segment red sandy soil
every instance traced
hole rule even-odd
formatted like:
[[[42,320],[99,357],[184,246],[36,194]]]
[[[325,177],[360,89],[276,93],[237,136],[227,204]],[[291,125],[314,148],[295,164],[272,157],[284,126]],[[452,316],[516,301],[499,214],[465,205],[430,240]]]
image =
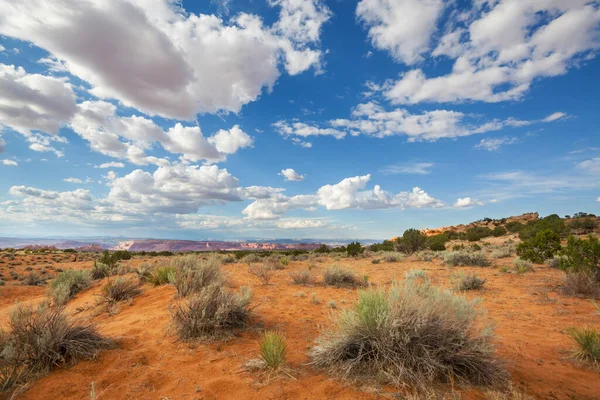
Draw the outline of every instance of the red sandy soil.
[[[322,327],[331,324],[332,309],[328,303],[333,300],[339,309],[351,307],[357,297],[356,291],[319,286],[307,287],[293,285],[289,276],[290,271],[306,269],[308,262],[291,262],[284,270],[276,271],[270,285],[262,285],[248,270],[248,265],[239,263],[224,265],[232,291],[244,285],[252,288],[255,308],[250,328],[227,340],[210,343],[185,343],[177,340],[170,328],[169,306],[175,302],[175,289],[171,286],[153,287],[145,284],[143,292],[130,303],[122,303],[115,315],[109,315],[96,305],[97,295],[106,280],[99,281],[69,303],[66,311],[75,318],[92,319],[102,334],[118,340],[119,348],[101,353],[97,360],[79,362],[75,366],[59,368],[32,383],[17,399],[89,399],[91,383],[95,384],[96,400],[113,399],[361,399],[391,398],[393,391],[375,384],[348,383],[328,376],[310,366],[307,353]],[[593,305],[588,300],[563,297],[558,291],[564,272],[537,265],[535,272],[520,275],[500,273],[498,267],[512,264],[512,258],[493,260],[495,268],[462,267],[448,268],[438,259],[432,262],[406,261],[395,263],[372,264],[370,259],[343,259],[336,261],[330,256],[312,270],[319,279],[326,267],[336,264],[354,270],[358,276],[367,275],[373,284],[388,285],[395,280],[402,280],[405,272],[414,269],[426,269],[435,285],[450,287],[450,274],[456,271],[473,272],[487,279],[486,289],[467,295],[481,298],[488,318],[496,323],[497,355],[506,361],[514,384],[536,399],[600,399],[600,370],[574,363],[569,357],[573,346],[566,332],[567,327],[586,325],[600,330],[600,315],[595,315]],[[257,356],[260,334],[265,329],[283,331],[286,336],[290,374],[271,377],[244,371],[243,364]],[[10,312],[16,300],[34,304],[44,301],[47,287],[27,287],[10,280],[6,286],[0,286],[0,326],[5,326]],[[459,389],[463,399],[485,399],[485,389]],[[93,262],[59,263],[60,268],[90,268]],[[439,391],[451,393],[451,386],[439,386]],[[136,267],[142,260],[131,260],[131,264]],[[321,301],[317,305],[313,300],[313,294]],[[27,260],[36,269],[35,260]]]

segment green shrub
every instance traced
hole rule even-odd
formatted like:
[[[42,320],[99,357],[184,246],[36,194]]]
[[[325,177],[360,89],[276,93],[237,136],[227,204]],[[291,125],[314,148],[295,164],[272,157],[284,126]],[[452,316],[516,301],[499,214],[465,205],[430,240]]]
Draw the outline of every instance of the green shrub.
[[[588,234],[594,231],[597,227],[597,220],[590,218],[574,218],[569,224],[569,229],[579,234]]]
[[[174,327],[180,339],[187,340],[202,338],[208,338],[223,337],[235,329],[245,327],[248,322],[251,310],[249,306],[250,300],[250,289],[242,288],[240,294],[227,291],[222,284],[216,284],[203,288],[186,300],[176,305],[172,311],[172,318]]]
[[[142,280],[150,283],[154,286],[166,285],[171,283],[175,280],[175,276],[177,269],[172,266],[159,266],[156,265],[152,266],[145,266],[138,269],[138,274]]]
[[[178,296],[187,296],[193,293],[197,293],[201,291],[206,287],[217,284],[221,284],[225,279],[221,270],[220,258],[213,254],[206,260],[194,255],[180,256],[172,259],[170,267],[175,269],[172,280],[172,284],[176,287]]]
[[[276,370],[285,364],[287,350],[284,336],[280,333],[268,331],[262,335],[260,346],[260,356],[267,367]]]
[[[518,233],[522,229],[524,225],[521,223],[517,221],[512,221],[505,224],[506,229],[511,233]]]
[[[490,265],[489,261],[487,259],[483,253],[477,252],[456,251],[445,254],[444,261],[450,266],[475,266],[486,267]]]
[[[487,280],[478,277],[477,274],[456,274],[452,276],[453,285],[454,289],[460,291],[473,290],[477,290],[482,289]]]
[[[467,230],[466,235],[466,239],[471,242],[479,241],[480,239],[491,236],[492,235],[492,231],[490,228],[486,227],[475,227]]]
[[[253,254],[249,254],[243,257],[242,261],[248,264],[249,265],[253,263],[257,263],[262,261],[262,258],[257,254],[251,253]]]
[[[561,268],[568,272],[588,272],[594,276],[596,280],[600,281],[600,243],[598,239],[590,235],[587,240],[571,236],[567,239],[567,245],[561,250],[561,259],[559,264]]]
[[[281,257],[280,261],[281,263],[284,267],[289,265],[290,261],[289,257],[285,256],[283,257]]]
[[[358,256],[358,255],[363,253],[364,249],[359,242],[351,242],[351,243],[347,245],[346,250],[349,256],[353,257]]]
[[[325,244],[321,244],[318,248],[314,250],[314,252],[319,253],[329,253],[330,251],[329,247]]]
[[[428,237],[428,241],[429,249],[433,251],[444,251],[446,250],[445,243],[449,240],[447,235],[444,233],[436,235],[435,235]]]
[[[333,374],[346,378],[369,378],[376,379],[398,386],[413,386],[426,387],[433,381],[456,381],[477,384],[492,384],[504,381],[506,376],[502,364],[495,357],[491,340],[491,329],[481,329],[476,322],[479,315],[476,303],[465,298],[428,285],[417,285],[410,283],[403,286],[394,283],[388,292],[380,288],[359,291],[359,299],[353,310],[343,311],[336,320],[335,326],[321,334],[311,352],[312,364]]]
[[[553,214],[544,218],[536,220],[532,220],[528,221],[526,225],[521,228],[519,232],[519,238],[523,241],[534,238],[538,232],[549,229],[558,235],[559,237],[564,236],[568,233],[568,228],[563,220],[557,214]]]
[[[51,282],[50,289],[50,296],[57,305],[63,305],[75,296],[80,291],[90,286],[91,282],[91,277],[89,272],[84,270],[69,270],[59,273],[58,276]]]
[[[571,338],[577,347],[574,353],[574,357],[584,362],[588,362],[596,365],[600,364],[600,333],[593,328],[585,327],[579,328],[571,327],[568,331]]]
[[[69,320],[61,308],[49,308],[41,305],[37,310],[27,306],[17,305],[16,309],[11,312],[7,331],[0,329],[0,392],[8,390],[16,384],[21,384],[34,377],[48,372],[55,367],[64,364],[72,364],[80,360],[93,359],[100,351],[115,347],[114,342],[98,334],[94,327],[90,325],[77,323]]]
[[[537,232],[535,236],[520,243],[517,247],[516,253],[523,259],[539,264],[543,263],[547,259],[551,258],[561,249],[560,237],[556,232],[550,229],[545,229]]]
[[[507,234],[507,230],[503,227],[499,225],[497,226],[496,226],[492,232],[492,233],[494,237],[499,237],[503,236]]]
[[[337,266],[334,266],[325,270],[323,277],[323,283],[328,286],[345,287],[357,287],[364,286],[365,282],[356,277],[356,275],[351,271],[343,269]]]
[[[112,267],[116,266],[117,262],[124,260],[130,260],[132,257],[132,253],[124,250],[119,250],[112,252],[105,250],[102,255],[98,261],[101,263],[106,264]]]
[[[397,245],[398,244],[393,241],[387,240],[385,240],[381,243],[376,243],[369,246],[369,249],[374,252],[385,251],[396,251],[396,247]]]
[[[108,277],[112,275],[112,268],[107,264],[97,261],[95,261],[93,267],[91,271],[91,278],[95,280],[102,279]]]
[[[398,239],[398,245],[400,250],[408,254],[411,254],[417,251],[427,248],[427,236],[420,231],[416,229],[409,229],[404,232],[402,237]]]
[[[458,244],[454,245],[452,249],[453,251],[457,251],[464,250],[465,248],[464,244]]]
[[[371,260],[371,263],[374,264],[379,264],[381,261],[381,259],[377,258],[375,258]]]

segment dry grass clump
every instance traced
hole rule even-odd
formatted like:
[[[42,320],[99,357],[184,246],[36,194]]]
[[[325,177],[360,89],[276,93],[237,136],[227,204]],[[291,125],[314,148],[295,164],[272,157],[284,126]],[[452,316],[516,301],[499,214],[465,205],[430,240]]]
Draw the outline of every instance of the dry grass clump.
[[[261,264],[257,265],[250,265],[248,269],[249,273],[257,277],[261,281],[263,285],[268,285],[274,273],[274,269],[270,266],[266,264]]]
[[[91,277],[89,272],[84,270],[69,270],[61,272],[51,283],[49,296],[50,295],[56,305],[63,305],[75,296],[76,293],[90,286],[91,282]]]
[[[111,304],[132,299],[142,292],[139,287],[139,282],[130,279],[119,277],[106,283],[101,292],[101,296],[105,302]]]
[[[246,263],[249,265],[253,264],[254,263],[258,263],[262,261],[262,258],[257,254],[248,254],[242,258],[242,262]]]
[[[490,265],[484,253],[480,252],[457,251],[453,251],[448,253],[444,256],[444,261],[450,266],[475,266],[486,267]]]
[[[514,262],[513,263],[514,271],[518,274],[522,274],[535,271],[531,262],[524,260],[520,258],[515,258]]]
[[[249,307],[251,291],[247,288],[242,288],[239,294],[228,291],[222,283],[206,287],[183,302],[179,303],[172,311],[173,324],[179,338],[183,340],[206,339],[227,335],[230,331],[247,325],[251,311]]]
[[[262,336],[260,344],[260,359],[264,362],[265,366],[273,370],[277,370],[285,364],[286,358],[287,348],[284,335],[280,333],[271,331],[267,331]]]
[[[292,280],[292,283],[298,285],[306,285],[304,286],[312,285],[315,283],[315,279],[311,272],[308,270],[302,270],[300,271],[296,271],[289,274]]]
[[[339,287],[361,287],[366,285],[365,281],[360,279],[351,271],[343,269],[338,266],[334,266],[326,269],[323,275],[323,282],[325,285]]]
[[[142,263],[136,271],[141,282],[148,282],[155,286],[165,285],[173,282],[175,277],[176,268],[172,266],[160,266],[157,264]]]
[[[488,280],[480,278],[474,273],[472,274],[457,274],[452,277],[454,289],[459,291],[474,290],[478,290],[482,289],[487,281]]]
[[[31,271],[25,278],[22,282],[24,285],[33,286],[41,286],[45,284],[46,280],[39,275],[39,274],[34,271]]]
[[[322,333],[311,352],[312,362],[317,367],[344,378],[364,378],[377,379],[392,385],[426,387],[434,381],[461,381],[479,385],[504,382],[506,375],[502,363],[496,359],[491,341],[492,334],[489,328],[479,329],[476,323],[479,312],[474,301],[469,301],[465,297],[425,284],[417,284],[409,280],[405,285],[394,284],[387,292],[380,288],[361,291],[355,309],[342,311],[333,328]]]
[[[378,252],[376,253],[378,257],[379,258],[384,261],[389,263],[394,262],[400,262],[404,260],[405,256],[403,253],[392,251],[388,251],[390,252]]]
[[[593,364],[594,365],[600,365],[600,332],[599,332],[592,328],[586,327],[579,328],[571,327],[567,332],[577,347],[573,354],[574,357],[580,361]]]
[[[223,283],[225,279],[221,270],[221,265],[220,258],[216,255],[212,253],[206,261],[200,257],[193,255],[180,256],[173,259],[170,266],[174,271],[171,282],[176,287],[178,296],[183,297],[200,292],[205,288],[212,285],[219,285]]]
[[[511,244],[507,245],[504,245],[500,246],[493,251],[491,255],[493,259],[506,258],[510,257],[515,254],[516,250],[515,246]]]
[[[562,292],[564,295],[582,298],[600,299],[600,282],[598,281],[593,273],[586,271],[581,271],[577,272],[571,272],[566,274],[562,286]]]
[[[95,280],[102,279],[108,277],[112,275],[112,268],[107,264],[100,262],[96,261],[91,271],[91,278]]]
[[[284,264],[282,262],[282,258],[277,255],[270,255],[264,259],[264,264],[274,270],[280,270],[285,268]],[[289,260],[287,262],[289,265]]]
[[[0,330],[0,391],[6,391],[16,384],[22,383],[34,377],[48,372],[56,366],[94,358],[100,351],[114,347],[113,341],[100,335],[93,326],[70,321],[63,312],[62,308],[49,308],[43,305],[36,309],[26,306],[18,305],[15,310],[11,313],[7,331]]]

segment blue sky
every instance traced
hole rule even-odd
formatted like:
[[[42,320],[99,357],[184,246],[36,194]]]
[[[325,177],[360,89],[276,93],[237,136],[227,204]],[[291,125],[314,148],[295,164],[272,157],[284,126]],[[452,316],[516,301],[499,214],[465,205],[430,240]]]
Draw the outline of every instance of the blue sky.
[[[390,238],[411,227],[426,228],[535,211],[549,213],[600,212],[600,147],[597,113],[600,108],[600,59],[600,8],[598,2],[573,0],[475,0],[471,1],[411,0],[318,1],[314,0],[225,0],[205,2],[154,0],[64,0],[59,3],[31,0],[7,0],[0,5],[0,235],[57,236],[100,235],[197,239],[292,238]]]

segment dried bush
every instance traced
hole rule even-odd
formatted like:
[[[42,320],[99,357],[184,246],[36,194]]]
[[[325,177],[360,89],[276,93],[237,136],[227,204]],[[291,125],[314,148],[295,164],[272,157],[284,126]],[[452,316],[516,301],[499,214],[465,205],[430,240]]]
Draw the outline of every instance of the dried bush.
[[[497,248],[493,251],[491,255],[493,259],[506,258],[511,257],[515,252],[516,251],[515,246],[511,245],[504,245]]]
[[[486,267],[490,265],[489,261],[487,259],[483,253],[479,252],[455,251],[447,253],[444,257],[444,260],[448,265],[453,266],[475,266]]]
[[[141,293],[138,282],[133,280],[120,277],[106,283],[101,292],[101,296],[105,302],[110,304],[132,299],[132,298]]]
[[[271,256],[265,258],[264,260],[264,264],[268,266],[270,268],[274,270],[279,270],[284,269],[284,265],[282,264],[281,259],[279,256],[275,255],[271,255]]]
[[[377,258],[375,258],[371,260],[371,263],[374,264],[379,264],[381,261],[381,259]]]
[[[46,282],[39,274],[34,271],[31,271],[25,278],[22,282],[24,285],[33,286],[41,286],[45,284]]]
[[[18,305],[15,310],[11,313],[7,331],[0,330],[0,391],[9,390],[13,385],[24,382],[34,377],[48,372],[56,366],[94,358],[100,351],[114,347],[114,342],[98,334],[93,326],[70,321],[63,312],[62,308],[49,308],[43,305],[36,309],[26,306]]]
[[[520,258],[515,258],[513,265],[514,269],[517,274],[523,274],[529,272],[533,272],[534,270],[533,265],[531,262],[524,260]]]
[[[263,285],[268,285],[273,276],[274,272],[273,268],[268,265],[264,264],[258,265],[251,265],[248,269],[249,273],[257,277],[261,281]]]
[[[453,286],[455,290],[463,291],[470,290],[478,290],[482,289],[485,284],[487,280],[480,278],[475,274],[457,274],[452,277],[453,282]]]
[[[240,294],[227,291],[222,284],[205,287],[200,291],[177,305],[172,311],[172,318],[174,327],[180,339],[187,340],[202,338],[212,338],[225,335],[234,329],[241,328],[247,325],[251,311],[249,307],[250,299],[250,289],[242,288]]]
[[[54,302],[59,305],[63,305],[75,296],[76,293],[90,286],[91,282],[91,277],[89,271],[79,270],[69,270],[61,272],[51,283],[50,288],[50,295]]]
[[[400,262],[404,260],[405,256],[403,253],[392,251],[388,252],[378,252],[377,254],[380,259],[384,261],[389,263],[394,262]]]
[[[312,364],[333,374],[346,378],[363,378],[380,379],[387,383],[399,386],[409,385],[424,388],[433,381],[461,381],[477,384],[492,384],[504,381],[506,376],[502,364],[494,356],[490,328],[478,329],[476,322],[479,312],[474,301],[428,285],[418,285],[411,281],[403,286],[395,284],[387,292],[382,289],[371,289],[359,292],[359,300],[353,310],[342,311],[334,326],[321,334],[311,352]]]
[[[296,271],[289,274],[292,280],[293,284],[300,285],[311,285],[315,283],[315,279],[309,270],[302,270],[300,271]]]
[[[206,260],[194,255],[190,255],[175,257],[171,262],[170,267],[175,270],[171,282],[176,287],[178,296],[183,297],[202,291],[207,286],[221,284],[225,279],[221,270],[221,263],[218,256],[213,254]]]
[[[367,282],[362,281],[351,271],[343,269],[337,266],[333,266],[332,268],[327,268],[323,275],[323,283],[328,286],[345,287],[359,287],[364,286]]]
[[[595,275],[590,272],[582,271],[578,272],[573,272],[567,273],[564,279],[562,287],[562,293],[568,296],[572,296],[582,298],[600,299],[600,282],[596,281]]]

